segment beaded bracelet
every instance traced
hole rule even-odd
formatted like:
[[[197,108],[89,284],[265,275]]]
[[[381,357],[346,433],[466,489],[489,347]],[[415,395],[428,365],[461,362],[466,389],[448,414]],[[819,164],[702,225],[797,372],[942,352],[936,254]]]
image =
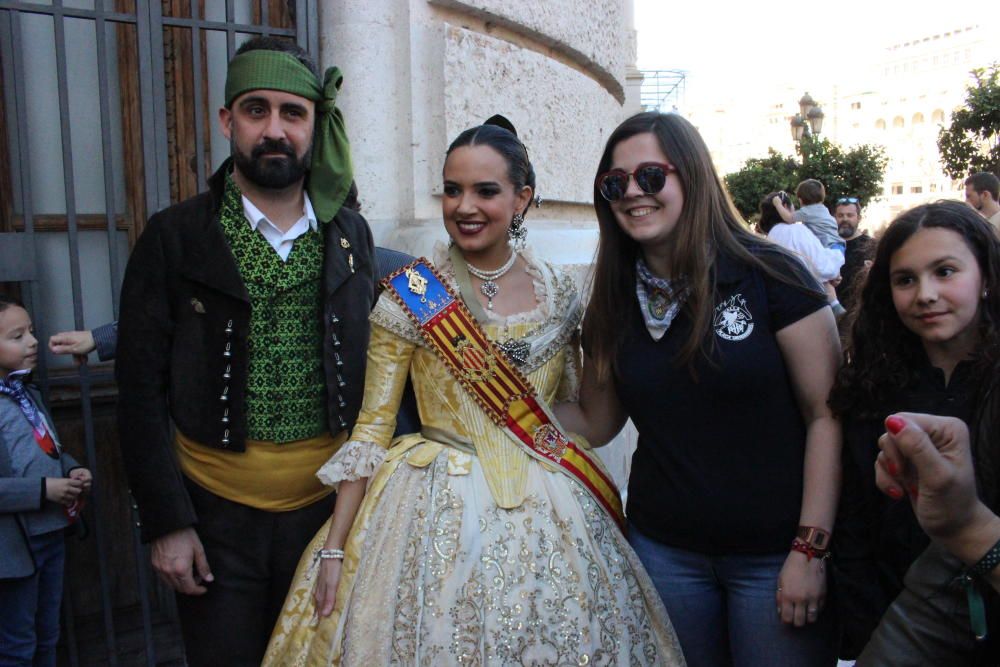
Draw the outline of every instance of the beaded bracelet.
[[[790,549],[804,554],[807,558],[807,562],[812,560],[814,558],[825,560],[830,557],[830,551],[823,549],[818,549],[810,545],[801,539],[797,537],[792,542]]]
[[[1000,565],[1000,540],[998,540],[974,565],[967,569],[967,573],[974,576],[984,577],[991,573],[997,565]]]
[[[330,559],[343,560],[345,556],[344,550],[338,549],[320,549],[317,554],[317,558],[321,560],[326,560]]]

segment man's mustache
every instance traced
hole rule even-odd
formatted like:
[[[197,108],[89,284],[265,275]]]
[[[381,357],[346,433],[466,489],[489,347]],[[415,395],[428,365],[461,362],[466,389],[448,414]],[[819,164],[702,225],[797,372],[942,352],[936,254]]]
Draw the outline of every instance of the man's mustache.
[[[288,144],[282,141],[273,139],[264,139],[261,143],[254,147],[251,153],[251,159],[255,160],[259,159],[266,154],[282,154],[294,159],[296,156],[292,147]]]

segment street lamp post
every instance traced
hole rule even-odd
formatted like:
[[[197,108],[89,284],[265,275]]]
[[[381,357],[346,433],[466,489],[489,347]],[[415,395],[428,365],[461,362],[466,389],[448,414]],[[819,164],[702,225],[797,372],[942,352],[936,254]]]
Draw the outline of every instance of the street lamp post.
[[[794,142],[799,146],[800,152],[805,160],[808,153],[809,140],[814,137],[818,137],[821,133],[823,122],[825,116],[822,110],[807,91],[799,101],[799,113],[794,115],[790,120],[790,128]]]

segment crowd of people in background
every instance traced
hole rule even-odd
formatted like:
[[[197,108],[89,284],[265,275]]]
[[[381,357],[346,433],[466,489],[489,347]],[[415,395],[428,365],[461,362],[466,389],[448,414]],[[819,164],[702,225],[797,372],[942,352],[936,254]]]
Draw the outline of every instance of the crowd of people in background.
[[[449,241],[426,260],[375,247],[354,186],[348,138],[336,104],[340,71],[320,73],[301,49],[265,36],[246,41],[230,62],[219,123],[233,154],[209,180],[209,191],[155,214],[134,247],[122,288],[120,320],[90,332],[62,332],[48,342],[52,353],[116,359],[121,450],[155,572],[176,592],[188,665],[554,664],[824,667],[855,658],[858,665],[1000,665],[1000,447],[995,433],[1000,421],[1000,179],[984,172],[966,180],[966,203],[944,200],[907,210],[873,236],[862,228],[863,201],[849,195],[828,203],[823,182],[805,179],[792,195],[777,190],[762,197],[756,234],[735,210],[698,131],[679,114],[638,113],[613,131],[595,165],[594,202],[600,237],[588,293],[526,246],[527,217],[539,189],[528,151],[510,121],[498,115],[457,135],[442,159],[442,219]],[[55,665],[65,553],[63,536],[79,517],[93,478],[62,446],[45,405],[29,381],[40,351],[24,306],[4,296],[0,308],[0,665]],[[610,442],[630,418],[638,432],[626,503],[592,449]]]

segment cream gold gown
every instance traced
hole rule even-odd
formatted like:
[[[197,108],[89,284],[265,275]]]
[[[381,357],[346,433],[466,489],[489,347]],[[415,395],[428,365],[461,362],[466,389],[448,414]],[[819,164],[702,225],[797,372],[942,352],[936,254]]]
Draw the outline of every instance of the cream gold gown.
[[[364,403],[349,442],[317,473],[327,484],[370,476],[368,488],[345,546],[346,555],[332,615],[317,621],[312,596],[319,563],[315,555],[326,539],[330,522],[320,530],[304,554],[262,663],[267,666],[494,665],[684,665],[679,645],[656,590],[615,523],[575,480],[527,455],[483,413],[421,337],[401,308],[385,293],[373,312]],[[484,329],[494,341],[522,338],[532,346],[527,363],[521,367],[542,399],[550,403],[575,397],[579,364],[578,335],[582,307],[571,279],[525,254],[533,278],[538,308],[504,319],[488,311]],[[412,379],[424,433],[393,438],[395,417],[408,374]],[[436,265],[457,292],[449,258],[439,249]]]

